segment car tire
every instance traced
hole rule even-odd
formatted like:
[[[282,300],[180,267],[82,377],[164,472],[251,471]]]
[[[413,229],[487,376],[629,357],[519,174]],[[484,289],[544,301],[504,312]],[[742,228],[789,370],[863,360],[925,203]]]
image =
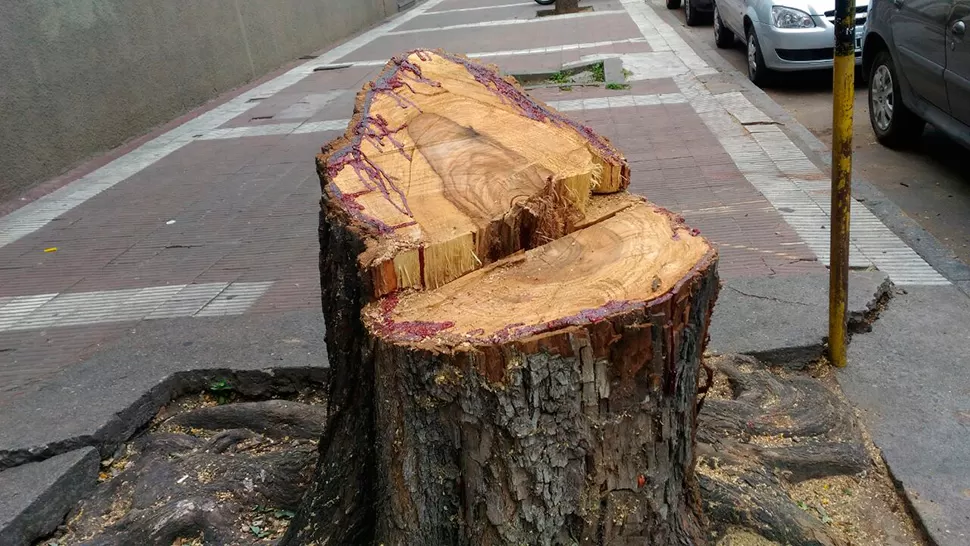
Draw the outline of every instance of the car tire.
[[[546,6],[554,4],[556,0],[535,0],[537,4],[541,5]]]
[[[713,17],[713,25],[715,44],[718,48],[723,49],[729,48],[733,46],[735,41],[735,36],[733,32],[725,26],[720,16],[717,5],[715,2]]]
[[[870,124],[879,142],[890,148],[903,148],[912,145],[921,138],[926,122],[917,116],[902,103],[899,80],[890,52],[883,49],[875,56],[868,79],[868,95]]]
[[[666,7],[671,10],[680,8],[681,4],[681,0],[666,0]]]
[[[746,32],[746,52],[749,80],[760,87],[768,85],[772,78],[772,73],[765,63],[761,47],[755,31],[750,25]]]
[[[692,4],[692,0],[683,0],[685,15],[685,21],[687,26],[697,26],[703,23],[703,14],[697,11]]]

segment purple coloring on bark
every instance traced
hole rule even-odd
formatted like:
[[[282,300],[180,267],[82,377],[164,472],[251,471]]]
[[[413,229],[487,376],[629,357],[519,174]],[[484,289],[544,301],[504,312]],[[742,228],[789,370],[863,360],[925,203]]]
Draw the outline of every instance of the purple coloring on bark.
[[[392,58],[396,68],[383,74],[375,80],[365,95],[363,111],[360,120],[353,129],[350,144],[332,154],[327,163],[327,176],[332,180],[345,168],[351,166],[367,190],[380,192],[399,212],[413,218],[404,190],[396,185],[394,178],[368,158],[360,149],[362,142],[368,141],[378,148],[383,148],[388,141],[409,161],[413,158],[404,148],[403,144],[394,137],[404,126],[392,129],[386,119],[379,114],[374,117],[369,114],[376,95],[387,95],[393,98],[401,108],[417,107],[414,103],[400,96],[395,90],[406,87],[414,94],[413,82],[440,88],[440,84],[424,77],[420,67],[407,59],[409,55]],[[366,192],[343,195],[332,181],[329,187],[336,193],[352,215],[370,225],[375,226],[381,234],[391,233],[395,228],[375,218],[371,218],[363,213],[364,207],[356,202],[356,197]],[[406,222],[397,226],[414,225]],[[425,56],[418,54],[419,58],[427,60]]]
[[[410,321],[398,322],[391,318],[394,311],[399,302],[399,295],[395,292],[381,300],[381,317],[376,329],[381,336],[399,340],[415,342],[432,337],[442,331],[453,327],[455,323],[451,321],[440,322],[422,321]]]

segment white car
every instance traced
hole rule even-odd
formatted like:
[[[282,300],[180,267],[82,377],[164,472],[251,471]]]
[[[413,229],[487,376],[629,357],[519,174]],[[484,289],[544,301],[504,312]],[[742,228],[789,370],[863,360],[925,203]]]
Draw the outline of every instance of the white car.
[[[833,65],[835,14],[835,0],[715,0],[714,23],[715,44],[721,48],[732,47],[736,37],[743,39],[747,47],[748,76],[754,83],[761,85],[768,82],[775,71],[796,71],[822,69],[830,69]],[[856,48],[857,64],[861,64],[861,40],[868,9],[868,0],[857,0],[856,17]]]

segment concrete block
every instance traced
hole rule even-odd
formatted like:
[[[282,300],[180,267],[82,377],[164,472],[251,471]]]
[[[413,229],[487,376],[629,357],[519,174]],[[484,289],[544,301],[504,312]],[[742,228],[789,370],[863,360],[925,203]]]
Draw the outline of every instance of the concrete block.
[[[23,464],[0,472],[0,544],[7,546],[26,546],[54,531],[74,504],[96,484],[100,460],[97,450],[87,447],[62,454],[40,462]]]
[[[778,365],[801,367],[820,355],[828,330],[828,273],[815,273],[799,275],[731,279],[724,282],[714,312],[710,329],[711,340],[708,350],[720,354],[736,353],[748,354]],[[880,271],[850,271],[848,308],[851,321],[859,321],[891,287],[888,277]]]

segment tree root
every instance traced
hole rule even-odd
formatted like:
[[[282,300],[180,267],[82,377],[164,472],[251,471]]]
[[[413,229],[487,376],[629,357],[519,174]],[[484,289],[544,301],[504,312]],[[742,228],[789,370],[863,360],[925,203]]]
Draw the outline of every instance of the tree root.
[[[323,407],[284,401],[264,401],[198,408],[182,412],[131,441],[116,460],[106,461],[102,484],[73,510],[58,534],[42,543],[108,546],[192,544],[191,537],[199,544],[258,544],[281,536],[309,484],[317,457],[315,440],[323,423]],[[714,382],[699,415],[697,475],[712,544],[731,530],[743,529],[776,543],[797,546],[835,546],[847,543],[839,532],[789,495],[792,486],[806,480],[864,473],[873,468],[862,433],[849,406],[819,380],[799,375],[777,376],[755,359],[738,355],[708,359],[715,371]]]
[[[697,469],[705,510],[710,520],[710,530],[714,536],[732,526],[741,526],[772,541],[795,546],[826,546],[842,544],[841,538],[816,517],[798,506],[786,492],[787,486],[806,480],[841,475],[853,475],[869,470],[871,465],[862,434],[851,408],[818,380],[805,376],[779,377],[753,358],[741,356],[718,357],[713,364],[729,392],[708,399],[699,416],[698,447],[699,462]]]
[[[266,543],[263,539],[281,536],[302,498],[317,458],[316,440],[321,428],[323,407],[287,401],[271,400],[190,409],[167,420],[128,443],[113,460],[103,461],[102,483],[70,513],[59,533],[41,544],[108,546],[194,544],[236,544]]]

